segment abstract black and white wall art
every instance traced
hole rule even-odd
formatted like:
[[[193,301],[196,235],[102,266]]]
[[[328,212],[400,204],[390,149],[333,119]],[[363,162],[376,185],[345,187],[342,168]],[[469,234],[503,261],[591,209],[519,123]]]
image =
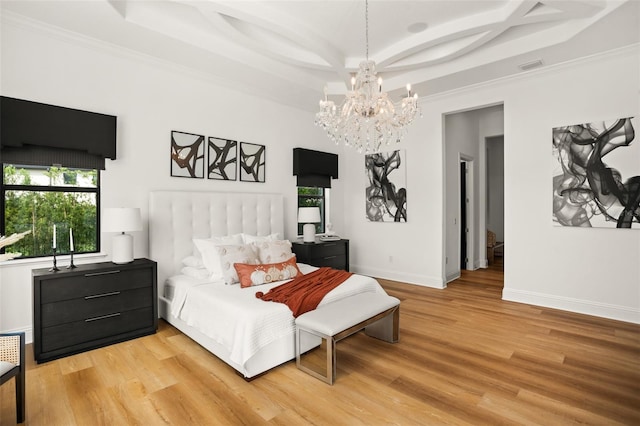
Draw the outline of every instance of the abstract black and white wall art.
[[[555,167],[553,175],[553,223],[558,226],[640,229],[640,141],[636,140],[635,131],[638,127],[638,120],[634,117],[572,125],[553,128],[553,162]]]
[[[248,182],[265,182],[266,153],[266,149],[264,145],[253,144],[242,142],[240,144],[240,180]]]
[[[176,131],[171,131],[171,176],[197,178],[204,178],[204,166],[205,160],[204,149],[204,136]]]
[[[208,137],[208,179],[229,180],[235,181],[237,178],[237,141]]]
[[[406,162],[404,150],[395,151],[371,154],[365,155],[365,169],[367,178],[366,197],[366,216],[369,221],[380,222],[407,222]]]

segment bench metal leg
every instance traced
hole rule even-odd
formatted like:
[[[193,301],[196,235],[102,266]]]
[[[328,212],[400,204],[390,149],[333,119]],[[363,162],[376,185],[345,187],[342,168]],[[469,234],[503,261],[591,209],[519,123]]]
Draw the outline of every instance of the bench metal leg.
[[[399,337],[399,305],[333,336],[328,336],[313,330],[303,328],[299,326],[296,327],[296,364],[299,369],[333,386],[337,373],[337,366],[336,343],[340,340],[347,337],[364,328],[367,335],[392,343],[397,342]],[[320,355],[317,351],[325,349],[325,354]],[[304,363],[303,355],[311,361]]]
[[[336,375],[336,342],[332,336],[328,336],[314,331],[296,327],[296,364],[299,369],[329,384],[333,385]],[[310,345],[310,341],[309,337],[315,338],[319,338],[321,344]],[[321,355],[316,352],[324,350],[324,354]]]
[[[399,338],[399,305],[393,312],[377,321],[365,327],[365,332],[368,336],[377,338],[387,342],[394,343],[398,342]]]

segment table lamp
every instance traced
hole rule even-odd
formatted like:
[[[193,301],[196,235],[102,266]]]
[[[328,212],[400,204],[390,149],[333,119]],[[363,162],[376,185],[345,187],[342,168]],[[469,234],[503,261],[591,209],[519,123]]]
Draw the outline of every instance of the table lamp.
[[[134,261],[133,246],[133,237],[125,232],[142,231],[142,222],[139,208],[105,208],[102,218],[103,232],[115,232],[120,233],[112,238],[112,262],[118,264],[125,264]]]
[[[316,230],[315,223],[321,222],[320,211],[318,207],[300,207],[298,210],[298,223],[304,224],[303,229],[303,242],[308,243],[315,243],[315,238]]]

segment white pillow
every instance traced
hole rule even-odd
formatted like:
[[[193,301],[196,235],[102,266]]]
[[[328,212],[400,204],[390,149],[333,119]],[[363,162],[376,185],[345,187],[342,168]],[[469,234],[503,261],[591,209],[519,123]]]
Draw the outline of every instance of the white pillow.
[[[260,263],[265,264],[283,262],[290,259],[293,255],[291,248],[291,242],[288,240],[279,240],[275,241],[266,241],[253,244],[258,250],[258,252]]]
[[[274,233],[266,236],[256,236],[242,233],[242,237],[245,244],[260,243],[260,242],[280,240],[279,234],[278,233]]]
[[[236,270],[234,266],[235,263],[254,264],[259,264],[260,262],[255,246],[246,244],[248,245],[222,245],[216,247],[218,253],[220,266],[225,284],[230,284],[239,283],[239,278]]]
[[[197,261],[192,265],[185,264],[185,266],[206,267],[204,258],[204,252],[217,245],[243,245],[242,234],[238,233],[233,235],[227,236],[213,237],[206,239],[194,238],[193,240],[196,250],[194,250],[194,257],[200,261],[199,264]],[[213,279],[219,279],[223,276],[220,271],[216,271],[216,275],[211,278]],[[183,262],[188,259],[188,257],[183,260]]]
[[[223,279],[226,284],[232,284],[240,281],[233,265],[235,263],[259,264],[259,261],[255,247],[251,245],[219,245],[207,240],[194,240],[199,250],[202,254],[203,264],[208,271],[212,280],[216,280]]]
[[[204,265],[201,257],[191,255],[193,256],[189,256],[185,257],[182,261],[182,263],[185,267],[200,268],[204,268]]]
[[[201,268],[197,268],[189,266],[186,266],[181,269],[181,273],[187,276],[198,279],[208,279],[210,278],[210,274],[208,270],[207,269],[203,267]]]

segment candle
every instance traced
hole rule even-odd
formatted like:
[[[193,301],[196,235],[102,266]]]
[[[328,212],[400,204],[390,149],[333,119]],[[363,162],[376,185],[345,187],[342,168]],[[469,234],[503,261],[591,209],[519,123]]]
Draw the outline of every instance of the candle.
[[[74,252],[74,244],[72,228],[71,227],[69,231],[70,245],[70,251]]]
[[[382,92],[382,78],[380,77],[378,78],[379,92]]]
[[[54,223],[53,228],[53,235],[52,248],[55,249],[56,249],[56,226]]]
[[[355,87],[356,79],[353,75],[351,78],[351,90],[354,91]]]
[[[409,84],[406,85],[407,92],[407,96],[410,97],[411,95],[411,85]]]

